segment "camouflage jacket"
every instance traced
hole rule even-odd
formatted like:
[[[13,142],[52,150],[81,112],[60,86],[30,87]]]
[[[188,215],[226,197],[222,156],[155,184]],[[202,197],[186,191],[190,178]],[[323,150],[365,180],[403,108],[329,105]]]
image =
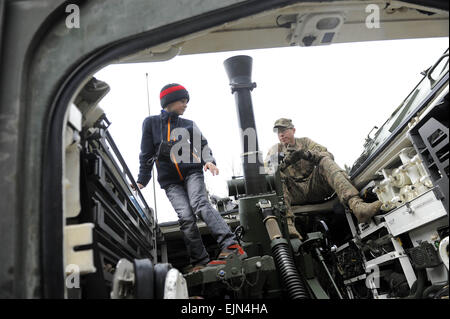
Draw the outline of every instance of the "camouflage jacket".
[[[295,145],[285,145],[281,143],[277,143],[270,148],[265,159],[265,165],[267,173],[274,173],[275,170],[278,164],[278,154],[283,152],[286,157],[292,151],[301,149],[332,158],[334,161],[334,157],[329,151],[328,153],[327,148],[315,142],[306,136],[301,138],[295,138]],[[314,169],[315,165],[311,162],[301,159],[296,163],[288,167],[281,175],[282,178],[288,176],[292,178],[297,182],[302,182],[308,180]]]

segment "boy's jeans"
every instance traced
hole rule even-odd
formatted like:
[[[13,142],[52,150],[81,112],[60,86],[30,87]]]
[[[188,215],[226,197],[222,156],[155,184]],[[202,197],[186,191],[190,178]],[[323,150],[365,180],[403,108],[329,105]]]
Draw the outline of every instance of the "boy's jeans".
[[[202,241],[200,233],[196,224],[196,219],[195,214],[201,218],[205,222],[209,229],[211,234],[218,244],[221,249],[237,243],[235,236],[219,213],[214,209],[208,199],[205,186],[203,172],[196,172],[189,175],[185,178],[184,184],[173,184],[165,189],[166,194],[177,214],[179,219],[178,222],[180,226],[190,259],[191,265],[204,264],[209,263],[209,256]]]

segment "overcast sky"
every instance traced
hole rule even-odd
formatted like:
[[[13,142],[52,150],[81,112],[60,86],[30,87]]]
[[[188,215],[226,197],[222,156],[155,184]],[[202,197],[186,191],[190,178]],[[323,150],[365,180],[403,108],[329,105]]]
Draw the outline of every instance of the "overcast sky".
[[[209,193],[224,197],[228,196],[226,182],[234,175],[242,175],[240,156],[242,149],[239,133],[235,103],[222,62],[231,56],[244,54],[253,57],[253,81],[257,83],[257,88],[253,90],[252,97],[260,149],[265,155],[270,147],[279,141],[272,130],[274,121],[281,117],[291,118],[297,130],[296,137],[306,136],[321,144],[334,154],[336,162],[342,167],[352,165],[362,152],[365,137],[374,126],[380,127],[407,96],[422,77],[419,73],[431,66],[448,47],[448,38],[399,40],[368,42],[311,47],[295,47],[181,56],[165,62],[111,65],[98,72],[95,77],[108,83],[112,91],[99,103],[112,123],[110,131],[136,180],[139,167],[139,156],[143,119],[148,116],[146,72],[149,77],[150,109],[151,115],[159,114],[161,110],[159,95],[161,88],[168,83],[179,83],[186,87],[190,95],[190,101],[183,117],[194,120],[207,139],[221,174],[213,177],[208,171],[204,176]],[[176,214],[156,181],[158,222],[177,220]],[[148,204],[153,207],[153,181],[142,190]]]

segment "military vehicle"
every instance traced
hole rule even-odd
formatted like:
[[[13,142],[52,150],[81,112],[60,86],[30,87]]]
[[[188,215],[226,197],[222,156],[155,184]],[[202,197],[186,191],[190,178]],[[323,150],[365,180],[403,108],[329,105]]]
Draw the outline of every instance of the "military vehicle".
[[[93,77],[95,72],[112,63],[163,61],[185,54],[294,46],[310,46],[363,41],[413,38],[448,37],[448,1],[377,1],[214,0],[193,2],[188,0],[28,1],[0,1],[1,84],[0,97],[0,241],[0,298],[125,298],[174,299],[192,298],[255,299],[315,299],[448,298],[448,50],[425,72],[420,82],[372,137],[366,137],[363,152],[349,171],[351,179],[367,202],[378,199],[383,202],[382,212],[365,224],[358,224],[350,211],[333,197],[321,203],[294,207],[297,226],[306,236],[302,240],[289,238],[284,216],[285,208],[279,172],[263,173],[258,143],[254,148],[242,137],[243,175],[228,181],[229,198],[210,198],[236,234],[249,256],[243,261],[231,254],[226,265],[208,267],[196,272],[182,273],[187,264],[180,232],[176,224],[156,224],[154,213],[139,191],[134,192],[135,180],[108,130],[110,122],[98,103],[109,91],[109,85]],[[240,129],[255,128],[251,94],[255,86],[251,76],[252,58],[238,54],[223,62],[234,94]],[[200,220],[199,227],[212,256],[218,249]]]

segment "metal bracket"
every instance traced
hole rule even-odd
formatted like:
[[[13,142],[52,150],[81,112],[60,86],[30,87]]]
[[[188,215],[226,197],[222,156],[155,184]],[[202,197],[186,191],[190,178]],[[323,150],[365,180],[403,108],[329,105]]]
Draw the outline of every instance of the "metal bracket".
[[[240,89],[249,89],[251,92],[254,88],[258,87],[257,86],[256,82],[252,82],[254,83],[245,83],[241,84],[237,83],[236,84],[234,83],[230,84],[231,88],[231,92],[232,94],[236,91]]]
[[[221,280],[225,280],[237,277],[239,274],[243,273],[243,266],[242,262],[237,255],[233,254],[230,254],[226,259],[226,264],[224,268],[220,270],[218,270],[217,275]]]
[[[75,250],[76,247],[91,245],[93,242],[93,234],[94,224],[90,223],[83,223],[85,224],[73,225],[65,226],[64,231],[65,248],[66,260],[66,265],[76,265],[79,269],[80,274],[87,274],[96,272],[96,269],[94,265],[93,250],[91,249],[86,249],[78,251]]]
[[[272,207],[272,205],[270,201],[266,199],[260,199],[256,205],[256,206],[262,210],[267,209],[273,208]]]

